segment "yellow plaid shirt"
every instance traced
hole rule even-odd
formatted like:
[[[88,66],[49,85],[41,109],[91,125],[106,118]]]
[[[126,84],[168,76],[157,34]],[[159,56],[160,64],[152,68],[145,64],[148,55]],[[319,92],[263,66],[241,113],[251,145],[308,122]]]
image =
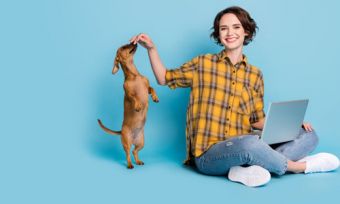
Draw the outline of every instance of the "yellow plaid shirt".
[[[265,117],[263,110],[263,103],[264,85],[262,72],[257,68],[249,64],[245,56],[242,61],[233,66],[224,50],[217,54],[209,54],[198,56],[176,69],[166,71],[166,84],[172,89],[179,87],[191,87],[189,104],[187,110],[186,126],[187,162],[194,156],[197,157],[204,153],[209,147],[218,142],[240,135],[248,134],[252,131],[251,124]]]

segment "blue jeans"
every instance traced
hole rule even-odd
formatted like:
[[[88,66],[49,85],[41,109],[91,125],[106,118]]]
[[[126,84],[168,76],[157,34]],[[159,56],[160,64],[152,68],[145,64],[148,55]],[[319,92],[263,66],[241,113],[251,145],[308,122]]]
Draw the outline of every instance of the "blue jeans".
[[[314,150],[318,143],[318,138],[315,132],[307,132],[302,129],[298,137],[292,141],[271,146],[267,144],[256,135],[248,135],[240,136],[217,143],[212,146],[203,154],[199,157],[195,157],[195,163],[199,172],[209,175],[226,175],[229,170],[232,166],[249,165],[258,165],[277,175],[283,175],[287,170],[287,161],[289,160],[296,161],[306,156]]]

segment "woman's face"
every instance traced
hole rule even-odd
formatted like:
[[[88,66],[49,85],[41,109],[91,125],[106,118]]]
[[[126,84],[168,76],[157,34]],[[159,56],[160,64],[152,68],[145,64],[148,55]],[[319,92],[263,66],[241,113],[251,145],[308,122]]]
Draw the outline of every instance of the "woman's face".
[[[248,35],[245,31],[241,23],[237,17],[233,14],[232,13],[228,13],[223,15],[219,23],[219,38],[221,42],[225,47],[227,50],[231,50],[242,49],[243,47],[243,43],[246,35],[247,36]]]

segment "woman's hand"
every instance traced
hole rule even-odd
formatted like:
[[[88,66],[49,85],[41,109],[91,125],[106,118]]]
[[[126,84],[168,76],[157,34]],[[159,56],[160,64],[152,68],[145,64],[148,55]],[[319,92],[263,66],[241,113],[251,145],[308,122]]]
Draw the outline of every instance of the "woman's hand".
[[[308,132],[314,131],[313,130],[313,129],[310,123],[303,123],[302,127]]]
[[[157,80],[158,84],[163,85],[167,84],[166,83],[165,74],[166,76],[166,71],[167,71],[160,58],[157,50],[154,44],[149,36],[145,34],[142,33],[135,36],[134,36],[130,39],[130,43],[136,44],[137,43],[142,44],[140,45],[147,49],[149,57],[150,62],[155,76]]]
[[[254,123],[251,124],[252,127],[259,130],[263,130],[265,119],[264,117],[262,120],[261,118],[258,122]]]
[[[149,36],[143,33],[141,33],[137,35],[132,37],[130,40],[130,44],[131,43],[135,44],[138,43],[148,50],[149,50],[155,47],[154,44]]]

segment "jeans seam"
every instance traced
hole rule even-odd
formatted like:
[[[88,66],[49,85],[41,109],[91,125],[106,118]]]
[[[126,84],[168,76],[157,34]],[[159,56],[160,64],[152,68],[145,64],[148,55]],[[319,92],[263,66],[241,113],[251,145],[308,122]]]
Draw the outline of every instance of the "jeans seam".
[[[240,157],[241,153],[231,153],[233,154],[228,153],[226,154],[225,154],[217,156],[210,158],[203,158],[203,162],[202,160],[201,165],[201,166],[203,170],[205,166],[212,161],[216,161],[232,157]]]
[[[288,160],[286,159],[284,163],[284,165],[282,171],[278,173],[278,175],[282,175],[285,174],[288,168]]]

